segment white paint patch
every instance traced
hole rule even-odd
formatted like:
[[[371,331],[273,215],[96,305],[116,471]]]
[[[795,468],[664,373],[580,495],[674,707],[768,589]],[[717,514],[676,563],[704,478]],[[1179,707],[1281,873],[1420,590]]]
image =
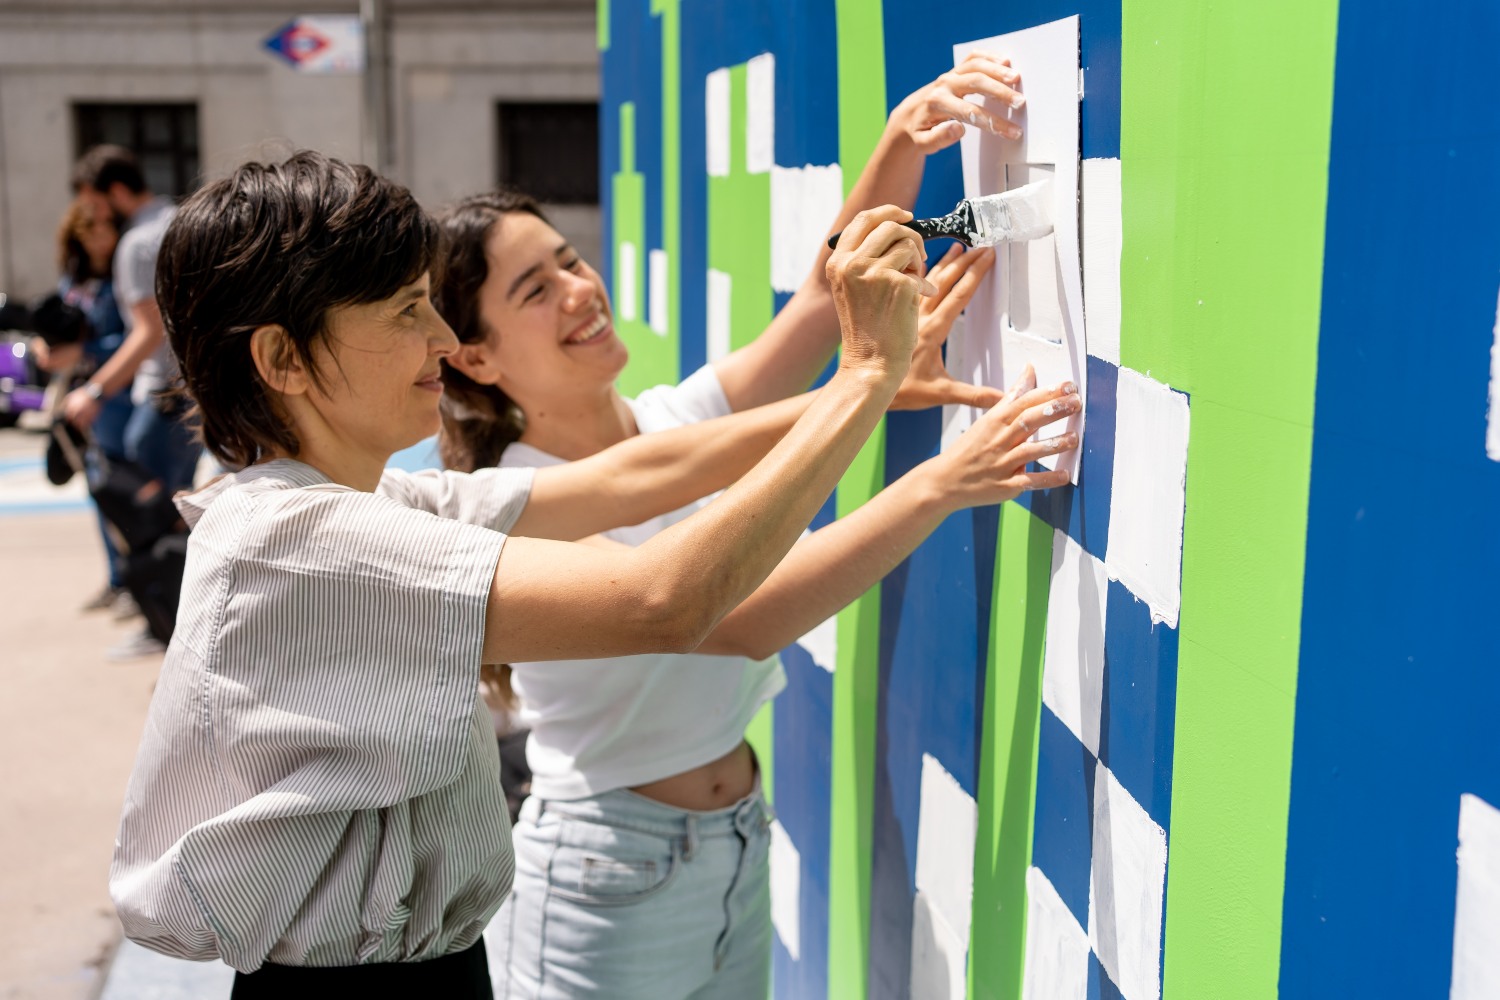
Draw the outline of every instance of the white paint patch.
[[[1027,872],[1027,913],[1022,1000],[1086,1000],[1090,945],[1086,933],[1041,870],[1032,866]]]
[[[798,640],[797,644],[807,652],[816,664],[832,674],[835,670],[837,651],[837,616],[828,619],[816,626]]]
[[[1120,368],[1118,380],[1115,455],[1112,486],[1111,517],[1106,563],[1110,578],[1119,580],[1150,607],[1152,620],[1177,628],[1180,608],[1182,543],[1190,415],[1187,397],[1133,370]]]
[[[626,322],[636,321],[639,317],[637,293],[638,279],[638,249],[635,244],[623,241],[618,244],[615,300],[618,304],[620,319]]]
[[[707,74],[705,89],[706,156],[707,171],[710,176],[728,176],[730,171],[731,127],[731,83],[729,69],[723,68]]]
[[[656,334],[664,337],[668,332],[668,259],[665,250],[654,249],[648,252],[648,283],[649,287],[648,308],[649,325]]]
[[[1120,362],[1120,332],[1121,314],[1120,265],[1122,249],[1122,209],[1120,160],[1113,158],[1083,159],[1081,174],[1081,243],[1084,307],[1087,326],[1087,348],[1090,355],[1118,366]]]
[[[775,62],[772,53],[763,53],[747,61],[746,170],[752,174],[770,172],[774,159],[775,110]]]
[[[967,311],[957,317],[950,332],[945,352],[945,367],[949,375],[956,380],[979,384],[986,376],[983,344],[970,331],[970,323]],[[940,448],[946,452],[983,412],[980,408],[948,404],[943,407]]]
[[[1473,794],[1463,794],[1460,800],[1457,895],[1452,978],[1450,1000],[1489,1000],[1500,995],[1500,950],[1495,947],[1500,938],[1500,810]]]
[[[794,961],[800,959],[800,884],[801,864],[800,853],[779,821],[773,821],[771,826],[770,859],[770,888],[772,921],[778,937]]]
[[[1497,306],[1497,318],[1494,330],[1495,341],[1491,353],[1491,379],[1489,391],[1488,423],[1486,449],[1488,457],[1493,460],[1500,461],[1500,306]]]
[[[1095,770],[1094,821],[1089,903],[1088,940],[1108,975],[1127,1000],[1158,1000],[1161,991],[1160,970],[1162,921],[1167,845],[1165,833],[1102,763]]]
[[[917,892],[914,907],[911,996],[964,998],[966,983],[965,968],[971,926],[973,857],[977,830],[977,804],[934,756],[923,754],[915,885]]]
[[[1043,701],[1095,757],[1099,755],[1108,577],[1103,563],[1091,555],[1063,531],[1055,532],[1044,656]]]
[[[841,168],[835,164],[827,166],[782,167],[773,165],[770,169],[771,204],[771,285],[776,292],[795,293],[811,271],[843,203],[843,186]]]
[[[706,339],[707,361],[712,362],[727,356],[731,349],[731,303],[732,283],[730,274],[710,268],[707,272],[707,316]]]

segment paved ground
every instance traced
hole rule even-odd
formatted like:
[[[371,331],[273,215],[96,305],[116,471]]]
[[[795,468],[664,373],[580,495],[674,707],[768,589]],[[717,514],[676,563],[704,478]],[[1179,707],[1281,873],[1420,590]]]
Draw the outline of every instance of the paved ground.
[[[101,653],[139,625],[117,623],[102,615],[81,615],[76,608],[103,583],[103,554],[79,483],[61,492],[43,480],[39,463],[44,438],[16,430],[0,430],[0,679],[0,889],[0,999],[81,1000],[99,995],[102,970],[114,951],[120,934],[107,894],[106,879],[120,803],[160,658],[112,664]]]

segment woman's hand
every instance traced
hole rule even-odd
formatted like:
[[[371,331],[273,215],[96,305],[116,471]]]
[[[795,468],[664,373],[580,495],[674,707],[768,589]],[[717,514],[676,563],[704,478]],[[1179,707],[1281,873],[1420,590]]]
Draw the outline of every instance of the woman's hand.
[[[912,219],[911,212],[889,205],[859,213],[844,231],[826,266],[844,343],[840,366],[900,377],[908,370],[915,345],[919,296],[937,291],[921,276],[925,252],[921,238],[900,223]]]
[[[1021,78],[1020,73],[1011,67],[1009,59],[982,52],[973,52],[957,67],[910,95],[892,113],[888,125],[900,129],[923,154],[930,154],[956,143],[964,135],[964,126],[969,125],[1012,139],[1021,137],[1021,126],[964,99],[969,95],[983,95],[1011,108],[1021,108],[1026,98],[1015,89]]]
[[[917,342],[910,369],[891,405],[892,410],[913,410],[948,404],[957,404],[988,408],[1000,402],[1004,394],[999,389],[952,379],[944,364],[943,347],[957,318],[968,305],[982,280],[994,264],[995,253],[992,248],[968,249],[955,243],[926,277],[937,292],[922,299],[919,308]]]
[[[1023,491],[1060,487],[1070,482],[1067,471],[1026,472],[1027,465],[1047,456],[1066,452],[1078,446],[1078,434],[1069,432],[1036,441],[1027,440],[1039,429],[1078,412],[1082,403],[1074,384],[1068,381],[1049,388],[1033,388],[1035,376],[1029,365],[1026,374],[1004,397],[960,436],[950,449],[925,463],[931,468],[937,486],[955,509],[1000,503],[1018,496]]]

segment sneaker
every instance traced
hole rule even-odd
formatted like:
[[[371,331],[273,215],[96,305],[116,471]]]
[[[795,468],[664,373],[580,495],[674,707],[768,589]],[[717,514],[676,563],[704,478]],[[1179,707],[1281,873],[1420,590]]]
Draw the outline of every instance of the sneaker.
[[[112,661],[125,661],[163,653],[166,647],[146,629],[129,637],[105,651],[105,658]]]
[[[122,588],[118,593],[111,605],[111,616],[117,621],[123,621],[141,615],[141,611],[136,601],[129,591]]]
[[[97,594],[79,608],[84,612],[90,612],[108,609],[113,606],[122,594],[129,595],[123,588],[119,588],[106,584]]]

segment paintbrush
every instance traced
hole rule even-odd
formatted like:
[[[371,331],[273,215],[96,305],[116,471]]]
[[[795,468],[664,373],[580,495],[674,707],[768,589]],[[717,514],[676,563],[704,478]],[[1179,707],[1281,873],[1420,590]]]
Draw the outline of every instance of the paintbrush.
[[[951,238],[969,247],[985,247],[1000,243],[1029,241],[1050,234],[1053,230],[1048,209],[1051,182],[1044,179],[1007,192],[960,201],[954,211],[940,218],[914,219],[902,224],[918,233],[924,240]],[[829,237],[828,246],[833,249],[842,233]]]

